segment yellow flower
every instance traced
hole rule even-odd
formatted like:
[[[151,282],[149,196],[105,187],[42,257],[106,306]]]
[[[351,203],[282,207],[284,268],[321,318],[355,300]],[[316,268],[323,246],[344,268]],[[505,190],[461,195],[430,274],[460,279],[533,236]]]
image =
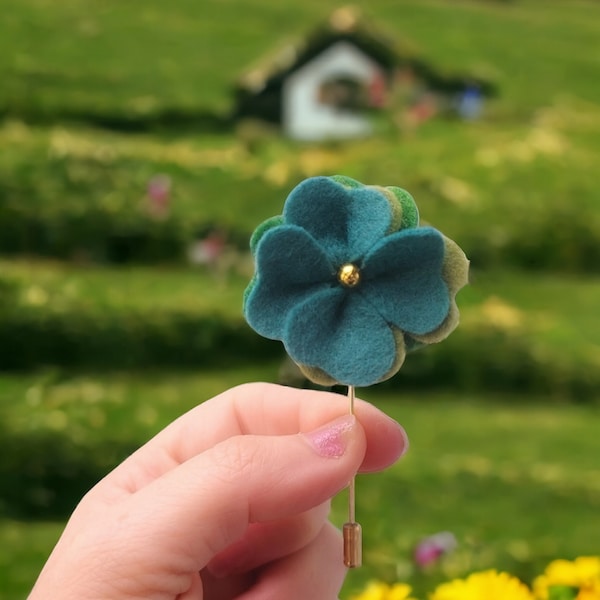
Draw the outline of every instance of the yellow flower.
[[[387,600],[415,600],[414,598],[410,597],[411,587],[405,584],[399,583],[390,586],[388,593]]]
[[[549,589],[553,586],[567,586],[580,589],[575,600],[600,600],[600,557],[584,556],[571,561],[561,559],[550,562],[543,574],[534,580],[534,588],[537,598],[544,600],[549,599]]]
[[[506,573],[490,570],[473,574],[464,579],[459,579],[439,585],[430,597],[430,600],[535,600],[528,587],[518,579]]]
[[[415,600],[414,598],[410,597],[411,587],[402,583],[398,583],[391,585],[377,581],[371,581],[359,595],[352,597],[352,600]]]

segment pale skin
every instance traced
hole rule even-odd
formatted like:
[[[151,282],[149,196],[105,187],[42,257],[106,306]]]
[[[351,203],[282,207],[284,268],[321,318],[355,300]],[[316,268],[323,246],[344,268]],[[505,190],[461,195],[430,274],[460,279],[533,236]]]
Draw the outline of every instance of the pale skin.
[[[256,383],[235,387],[191,410],[154,437],[94,487],[78,505],[29,596],[29,600],[193,600],[305,600],[309,598],[336,600],[345,576],[340,532],[328,521],[330,499],[347,485],[356,472],[374,472],[390,466],[407,450],[407,440],[402,427],[372,405],[356,400],[356,418],[349,417],[347,399],[337,394],[288,388],[271,384]]]

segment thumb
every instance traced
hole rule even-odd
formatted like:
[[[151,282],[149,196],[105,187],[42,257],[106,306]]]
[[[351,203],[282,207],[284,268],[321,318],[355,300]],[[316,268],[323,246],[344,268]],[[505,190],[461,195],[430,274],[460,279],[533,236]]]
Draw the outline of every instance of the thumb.
[[[130,531],[144,531],[144,544],[139,547],[128,547],[128,539],[133,545],[136,536],[129,537],[122,521],[120,530],[126,538],[121,546],[125,552],[135,552],[137,565],[146,558],[152,569],[160,568],[157,551],[173,566],[175,556],[185,560],[194,570],[199,571],[219,552],[241,537],[251,523],[268,521],[297,515],[323,503],[347,485],[360,466],[366,450],[366,441],[363,429],[353,415],[345,415],[309,433],[281,436],[240,435],[230,438],[179,465],[128,498],[133,505],[127,511]]]

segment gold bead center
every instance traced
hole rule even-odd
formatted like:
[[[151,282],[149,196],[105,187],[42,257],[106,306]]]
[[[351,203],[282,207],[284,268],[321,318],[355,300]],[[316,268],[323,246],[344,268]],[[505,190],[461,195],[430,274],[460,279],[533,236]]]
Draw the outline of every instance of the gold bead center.
[[[341,266],[339,270],[337,275],[339,282],[343,285],[347,287],[354,287],[359,283],[361,275],[360,276],[360,271],[356,265],[348,263]]]

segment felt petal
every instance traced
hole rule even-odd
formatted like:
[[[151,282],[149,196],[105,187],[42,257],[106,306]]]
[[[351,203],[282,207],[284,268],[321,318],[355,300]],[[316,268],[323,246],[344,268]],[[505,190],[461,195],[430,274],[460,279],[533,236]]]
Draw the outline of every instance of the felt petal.
[[[373,186],[383,194],[387,198],[391,211],[391,217],[389,229],[386,233],[391,233],[401,228],[402,218],[402,212],[403,210],[402,205],[398,199],[389,188],[378,186]]]
[[[399,229],[412,228],[419,226],[419,215],[418,208],[411,194],[402,188],[394,186],[389,186],[386,188],[395,197],[402,207],[402,217]]]
[[[463,287],[468,284],[469,268],[469,261],[460,247],[452,240],[444,236],[445,254],[442,276],[448,285],[450,292],[454,295]]]
[[[355,188],[362,187],[363,184],[356,180],[347,176],[341,175],[334,175],[329,178],[337,182],[348,188]]]
[[[289,354],[298,364],[320,369],[337,382],[346,385],[367,386],[382,380],[395,364],[397,351],[395,337],[391,329],[367,301],[359,295],[338,286],[318,291],[293,308],[288,315],[284,335],[284,343]]]
[[[319,385],[328,387],[336,385],[338,382],[322,370],[317,367],[311,367],[306,365],[298,364],[298,366],[303,375],[309,380]]]
[[[422,344],[428,344],[437,343],[443,340],[458,326],[460,314],[456,303],[452,301],[450,307],[447,317],[444,320],[437,328],[430,332],[423,334],[412,334],[413,339]]]
[[[422,227],[401,230],[384,238],[365,259],[363,267],[364,284],[360,286],[360,292],[379,312],[387,322],[410,334],[422,335],[431,332],[441,325],[449,313],[450,303],[448,287],[442,276],[444,256],[444,240],[442,234],[430,227]]]
[[[328,288],[335,279],[335,272],[322,249],[308,233],[296,226],[283,225],[267,230],[256,245],[256,274],[247,290],[244,300],[244,315],[250,326],[265,337],[273,339],[282,339],[285,320],[294,306],[324,286]]]
[[[362,186],[350,189],[328,177],[314,177],[303,181],[291,192],[286,201],[283,213],[286,222],[303,228],[319,242],[337,266],[347,262],[356,262],[389,230],[392,218],[390,205],[385,195],[373,187]]]
[[[425,344],[410,335],[405,333],[404,336],[405,348],[407,353],[409,353],[422,348]]]
[[[460,247],[451,239],[444,237],[445,251],[444,263],[442,271],[442,277],[448,286],[451,305],[448,315],[444,321],[438,328],[431,332],[420,336],[414,336],[418,341],[427,344],[440,342],[444,339],[458,326],[459,320],[459,310],[455,298],[458,291],[468,283],[468,278],[469,262],[466,256]]]
[[[392,332],[394,336],[396,344],[396,352],[394,361],[389,371],[384,374],[376,383],[383,381],[391,377],[397,373],[401,367],[405,359],[408,350],[405,345],[405,341],[403,333],[399,330],[392,328]],[[298,363],[298,366],[307,379],[322,386],[331,386],[335,385],[339,382],[321,369],[317,367],[312,367]]]
[[[278,215],[270,218],[261,223],[254,231],[250,239],[250,245],[251,253],[255,255],[258,243],[262,237],[268,230],[272,228],[283,224],[283,215]]]
[[[390,369],[379,381],[383,381],[395,375],[403,365],[407,351],[404,334],[402,331],[394,327],[390,327],[395,340],[396,348],[396,353],[394,361]]]
[[[244,291],[243,296],[243,306],[245,306],[252,291],[256,285],[257,279],[257,278],[256,274],[254,274],[251,279]]]

